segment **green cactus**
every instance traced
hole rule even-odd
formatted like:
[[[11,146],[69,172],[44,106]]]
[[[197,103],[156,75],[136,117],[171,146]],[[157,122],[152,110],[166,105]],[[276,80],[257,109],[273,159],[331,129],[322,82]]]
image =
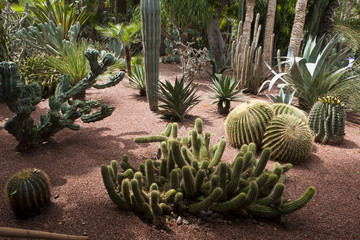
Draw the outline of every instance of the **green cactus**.
[[[309,125],[312,132],[315,137],[315,142],[326,144],[336,144],[340,143],[343,139],[345,134],[344,131],[345,127],[344,116],[344,111],[343,109],[344,105],[339,97],[329,95],[318,99],[320,100],[315,103],[310,112],[309,121]]]
[[[104,171],[107,175],[103,176],[105,185],[113,202],[119,204],[121,210],[129,207],[143,214],[148,220],[158,222],[160,216],[174,212],[180,212],[188,209],[189,213],[197,213],[202,210],[210,209],[216,212],[243,213],[250,212],[256,215],[271,217],[280,217],[304,206],[314,194],[314,187],[309,190],[299,199],[289,202],[284,201],[283,196],[285,186],[283,182],[285,173],[291,168],[291,164],[282,165],[275,163],[273,169],[265,169],[269,158],[271,154],[271,150],[267,148],[263,150],[259,160],[255,159],[256,148],[254,142],[247,145],[241,145],[241,151],[235,158],[233,163],[222,162],[221,159],[226,145],[224,140],[214,146],[209,146],[211,134],[205,134],[205,138],[201,119],[197,119],[194,129],[190,131],[191,140],[178,137],[177,128],[170,124],[162,134],[166,138],[160,144],[160,150],[163,157],[160,162],[155,160],[146,160],[145,164],[140,164],[140,169],[133,171],[125,157],[126,164],[119,164],[125,172],[119,171],[113,160],[110,166],[104,167]],[[210,151],[216,151],[212,158],[208,158]],[[302,120],[290,115],[282,116],[293,117],[301,121]],[[151,140],[157,142],[156,137]],[[207,153],[200,154],[201,150]],[[151,136],[144,138],[151,139]],[[121,191],[118,194],[115,190]]]
[[[16,115],[6,122],[4,128],[20,142],[16,148],[17,151],[24,151],[30,147],[37,146],[42,143],[51,141],[54,134],[62,129],[67,128],[74,130],[79,130],[80,126],[74,123],[76,119],[80,118],[85,123],[98,121],[112,114],[114,107],[108,107],[105,103],[98,112],[90,114],[91,109],[101,106],[99,102],[95,100],[83,101],[78,100],[72,101],[68,99],[84,90],[93,86],[101,87],[118,84],[124,78],[124,72],[120,72],[109,80],[109,82],[101,85],[96,85],[96,78],[106,70],[109,66],[114,64],[116,60],[112,54],[105,54],[101,63],[98,63],[98,58],[99,52],[93,49],[88,49],[85,53],[91,67],[91,73],[86,77],[70,88],[70,77],[67,75],[62,76],[60,81],[55,90],[55,95],[49,98],[49,105],[50,109],[47,115],[41,115],[39,123],[35,125],[31,115],[36,109],[36,105],[40,102],[42,94],[39,85],[34,83],[30,84],[25,84],[21,82],[17,67],[15,63],[7,62],[0,63],[0,103],[6,103],[8,106]]]
[[[233,147],[240,148],[244,144],[248,144],[252,142],[259,146],[261,145],[262,138],[266,128],[271,119],[274,115],[274,111],[272,110],[271,106],[264,101],[258,100],[253,101],[244,103],[235,108],[233,111],[231,111],[226,120],[226,135],[229,142]]]
[[[13,210],[15,214],[19,217],[30,217],[36,215],[44,205],[50,201],[50,184],[48,175],[44,171],[37,169],[24,169],[11,177],[7,182],[5,186],[5,191],[7,199]]]
[[[307,122],[306,116],[304,112],[298,108],[288,104],[282,103],[275,103],[271,105],[271,106],[274,111],[275,115],[286,114],[294,115],[295,116],[301,119],[305,122]]]
[[[313,141],[310,129],[306,122],[296,116],[286,115],[279,115],[275,117],[271,120],[270,125],[266,129],[263,140],[263,148],[271,148],[271,158],[275,159],[282,162],[294,162],[299,163],[305,161],[309,156],[312,150]]]
[[[146,81],[146,87],[147,97],[151,111],[158,111],[158,101],[157,94],[158,90],[159,68],[159,54],[160,42],[161,26],[160,22],[161,14],[160,0],[141,0],[140,7],[142,26],[142,37],[144,52],[145,77]]]

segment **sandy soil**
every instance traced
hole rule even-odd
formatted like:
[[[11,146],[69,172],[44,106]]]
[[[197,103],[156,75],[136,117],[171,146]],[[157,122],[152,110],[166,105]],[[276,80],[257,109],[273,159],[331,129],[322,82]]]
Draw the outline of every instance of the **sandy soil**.
[[[54,136],[55,144],[43,145],[26,153],[18,153],[14,150],[17,144],[15,138],[3,129],[6,119],[13,116],[5,104],[0,104],[0,190],[0,226],[13,227],[77,235],[88,235],[90,239],[252,239],[360,239],[360,128],[358,115],[352,116],[352,122],[346,121],[345,139],[341,145],[333,146],[315,144],[313,152],[307,162],[293,167],[288,173],[286,193],[289,199],[297,198],[310,186],[316,186],[316,194],[310,203],[302,209],[287,216],[287,222],[276,222],[248,217],[240,218],[229,216],[217,219],[181,215],[185,221],[179,226],[171,219],[167,229],[158,229],[142,220],[135,213],[118,210],[109,198],[103,184],[100,172],[100,164],[109,164],[112,159],[120,160],[122,155],[127,153],[131,163],[137,166],[147,158],[152,157],[157,150],[157,144],[135,144],[132,139],[137,136],[145,136],[162,132],[168,122],[150,111],[145,98],[138,96],[137,90],[127,87],[127,80],[123,80],[118,86],[103,90],[89,89],[87,98],[98,99],[102,102],[116,107],[114,113],[103,121],[87,124],[80,123],[81,127],[79,131],[64,130]],[[47,172],[51,180],[52,188],[51,204],[38,216],[26,220],[16,219],[3,194],[6,180],[21,169],[30,167],[38,168]],[[225,136],[225,117],[217,114],[215,105],[209,105],[212,100],[206,98],[206,85],[210,82],[204,73],[199,80],[199,94],[203,96],[201,102],[190,112],[191,116],[185,122],[179,123],[179,135],[184,136],[192,129],[195,118],[200,116],[204,122],[204,130],[215,134],[212,138],[213,145]],[[172,80],[181,75],[177,65],[161,65],[160,78]],[[232,161],[238,151],[227,145],[223,160]],[[42,102],[33,118],[38,119],[39,114],[47,112],[47,102]],[[261,96],[247,96],[245,99],[265,98]],[[232,103],[233,108],[241,103]]]

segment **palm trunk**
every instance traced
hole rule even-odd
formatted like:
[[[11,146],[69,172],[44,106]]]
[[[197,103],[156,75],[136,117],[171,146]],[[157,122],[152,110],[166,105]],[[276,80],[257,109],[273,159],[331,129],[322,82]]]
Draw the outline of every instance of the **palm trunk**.
[[[247,42],[251,35],[251,26],[253,21],[254,15],[255,0],[247,0],[246,3],[246,10],[245,19],[243,27],[242,41],[241,45],[243,50],[245,49],[245,46]],[[244,55],[243,53],[242,55]]]
[[[132,76],[131,65],[131,59],[130,50],[128,46],[125,47],[125,52],[126,62],[127,66],[128,76]]]
[[[264,61],[268,63],[271,67],[272,65],[273,58],[272,60],[273,52],[273,42],[268,40],[273,39],[273,35],[275,19],[277,1],[275,0],[269,0],[268,3],[267,9],[267,13],[264,39],[265,39],[264,44],[263,53],[264,51]],[[268,68],[264,68],[265,72]]]
[[[320,25],[321,27],[319,31],[319,36],[328,35],[331,33],[335,24],[334,22],[334,18],[336,14],[336,12],[339,6],[339,1],[337,0],[330,0],[325,10],[324,18],[323,19]]]
[[[208,25],[207,28],[207,32],[210,49],[212,55],[215,59],[217,56],[221,56],[221,60],[219,68],[220,67],[222,67],[225,61],[226,57],[226,46],[221,33],[220,28],[220,16],[214,16],[212,20]]]
[[[298,0],[296,4],[295,13],[295,17],[293,26],[291,34],[289,47],[290,47],[293,53],[294,57],[298,56],[303,35],[303,29],[305,21],[306,13],[306,9],[308,0]]]

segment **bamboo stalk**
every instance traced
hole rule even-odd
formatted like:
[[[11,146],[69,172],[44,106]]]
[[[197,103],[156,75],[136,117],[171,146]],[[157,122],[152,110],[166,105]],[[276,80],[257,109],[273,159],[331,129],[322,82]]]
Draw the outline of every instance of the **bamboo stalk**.
[[[33,238],[31,239],[38,238],[42,239],[67,240],[83,240],[88,239],[88,236],[79,236],[63,234],[53,233],[40,231],[23,229],[18,228],[0,227],[0,235],[1,237],[22,238]]]

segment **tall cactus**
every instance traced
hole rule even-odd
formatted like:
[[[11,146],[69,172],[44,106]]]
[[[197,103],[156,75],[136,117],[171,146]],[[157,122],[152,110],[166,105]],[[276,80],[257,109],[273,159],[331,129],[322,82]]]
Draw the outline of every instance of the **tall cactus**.
[[[309,118],[309,122],[310,128],[315,136],[315,142],[334,144],[340,143],[343,139],[345,134],[344,131],[345,127],[344,116],[344,111],[343,109],[344,105],[338,97],[334,96],[326,96],[318,99],[320,100],[315,103],[311,110]]]
[[[240,152],[236,157],[233,163],[224,162],[220,161],[225,148],[224,139],[219,145],[209,146],[211,133],[203,133],[202,119],[196,119],[194,130],[190,130],[189,137],[179,138],[176,124],[170,124],[162,134],[163,140],[156,136],[134,138],[134,141],[139,143],[154,142],[160,142],[161,162],[152,160],[146,160],[146,166],[133,174],[127,174],[128,171],[133,172],[126,156],[120,164],[125,173],[118,173],[117,163],[113,160],[110,165],[101,165],[101,171],[105,186],[111,199],[120,209],[127,210],[131,208],[143,214],[145,218],[152,221],[160,216],[173,212],[181,212],[187,209],[191,213],[197,213],[201,211],[210,209],[216,212],[246,213],[247,211],[259,216],[279,217],[297,210],[304,206],[314,194],[315,187],[310,187],[302,197],[293,201],[288,201],[283,198],[285,173],[291,168],[291,164],[281,165],[275,162],[275,168],[271,170],[265,169],[271,153],[269,148],[263,150],[259,160],[255,159],[254,155],[256,151],[255,144],[243,145]],[[300,122],[295,116],[283,115],[296,118]]]
[[[261,31],[261,25],[259,25],[260,14],[257,13],[254,28],[254,32],[252,41],[249,39],[243,39],[247,42],[245,46],[241,45],[243,41],[242,30],[242,22],[239,23],[238,30],[237,38],[233,41],[231,49],[231,58],[233,71],[235,79],[240,83],[240,88],[245,88],[247,92],[252,93],[257,93],[263,79],[263,72],[262,68],[263,64],[263,56],[262,47],[258,45],[260,35]]]
[[[11,62],[4,62],[0,63],[0,103],[6,103],[10,109],[16,115],[5,123],[4,128],[17,139],[19,143],[15,150],[23,151],[29,148],[51,140],[52,136],[57,132],[65,128],[73,130],[79,130],[80,126],[74,123],[76,119],[80,118],[85,123],[93,122],[101,120],[111,115],[115,108],[104,104],[101,109],[91,114],[90,113],[92,109],[100,106],[99,102],[95,100],[82,101],[78,100],[72,101],[68,99],[86,89],[92,87],[100,89],[113,86],[120,82],[124,76],[124,72],[120,72],[114,76],[108,81],[102,84],[96,84],[96,78],[106,70],[110,66],[116,62],[115,56],[105,53],[101,63],[98,62],[98,58],[99,52],[90,48],[84,53],[91,67],[91,73],[72,87],[70,87],[70,75],[63,75],[56,88],[54,96],[49,98],[49,110],[47,115],[41,115],[39,123],[36,126],[30,114],[36,110],[36,106],[41,100],[41,90],[39,85],[35,83],[29,84],[25,84],[21,81],[16,64]]]
[[[20,217],[28,217],[36,215],[39,212],[40,208],[50,201],[50,185],[49,178],[47,174],[41,170],[37,169],[24,169],[11,177],[6,184],[5,189],[6,195],[9,202],[16,215]]]
[[[160,21],[161,15],[160,0],[141,0],[140,6],[142,26],[142,36],[144,52],[145,77],[146,81],[146,87],[147,97],[151,111],[158,111],[158,101],[157,94],[158,90],[159,68],[159,63],[160,53],[159,51],[161,39],[161,26]]]

